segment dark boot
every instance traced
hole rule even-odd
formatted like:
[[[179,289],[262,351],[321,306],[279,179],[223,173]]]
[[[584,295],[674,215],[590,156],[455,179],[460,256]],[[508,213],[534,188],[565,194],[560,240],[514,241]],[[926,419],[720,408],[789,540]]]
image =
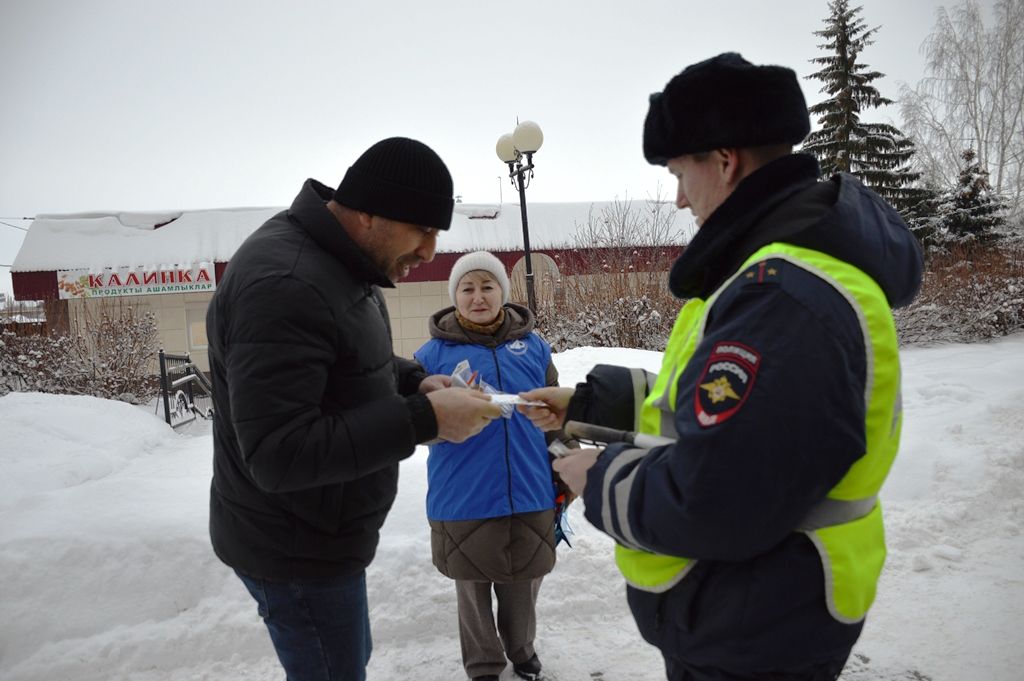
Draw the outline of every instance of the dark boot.
[[[528,660],[521,663],[514,663],[513,669],[516,676],[527,681],[539,681],[542,666],[536,653]]]

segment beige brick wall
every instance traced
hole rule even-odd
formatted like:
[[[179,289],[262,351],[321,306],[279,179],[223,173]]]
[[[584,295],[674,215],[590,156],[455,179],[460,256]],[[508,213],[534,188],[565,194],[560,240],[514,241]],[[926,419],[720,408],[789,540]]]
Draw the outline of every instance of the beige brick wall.
[[[411,358],[416,350],[429,339],[428,326],[428,318],[438,311],[451,305],[446,282],[435,282],[399,283],[395,289],[385,289],[385,297],[392,327],[392,333],[395,353],[400,356]]]

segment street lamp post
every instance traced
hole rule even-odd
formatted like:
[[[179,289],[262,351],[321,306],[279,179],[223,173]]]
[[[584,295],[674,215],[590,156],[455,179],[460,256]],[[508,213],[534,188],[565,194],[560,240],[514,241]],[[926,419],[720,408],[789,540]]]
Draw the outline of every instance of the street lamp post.
[[[543,135],[540,126],[530,120],[519,123],[513,133],[503,135],[497,140],[496,153],[503,163],[507,163],[512,184],[519,191],[525,262],[525,279],[529,309],[533,312],[537,313],[530,245],[525,190],[533,176],[534,165],[531,157],[543,144]]]

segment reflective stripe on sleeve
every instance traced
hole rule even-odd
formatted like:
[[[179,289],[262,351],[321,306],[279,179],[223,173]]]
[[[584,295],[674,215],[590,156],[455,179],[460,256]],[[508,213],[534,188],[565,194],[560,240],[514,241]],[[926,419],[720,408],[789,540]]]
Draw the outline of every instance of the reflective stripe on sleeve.
[[[877,494],[868,498],[856,500],[842,500],[826,498],[813,507],[798,525],[795,531],[809,531],[853,521],[866,515],[872,511],[878,500]]]
[[[642,369],[630,368],[630,372],[633,388],[634,422],[633,421],[635,431],[640,429],[640,420],[642,408],[647,395],[648,387],[647,373]]]
[[[602,490],[602,523],[604,531],[621,543],[632,548],[641,548],[636,542],[628,522],[628,510],[629,498],[635,470],[621,483],[615,486],[616,519],[622,531],[617,531],[613,522],[611,507],[612,484],[618,473],[622,468],[644,457],[649,450],[639,449],[628,449],[619,453],[605,471]],[[628,538],[622,534],[628,532]]]

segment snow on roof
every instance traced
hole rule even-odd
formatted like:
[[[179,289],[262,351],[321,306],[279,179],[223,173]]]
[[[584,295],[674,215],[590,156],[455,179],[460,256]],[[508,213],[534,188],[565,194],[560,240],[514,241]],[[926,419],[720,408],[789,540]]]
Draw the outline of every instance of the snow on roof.
[[[438,239],[438,252],[467,252],[476,250],[507,251],[521,250],[523,242],[523,231],[520,204],[503,205],[469,204],[457,204],[450,229]],[[531,249],[543,249],[568,248],[576,245],[575,236],[579,228],[588,224],[591,219],[598,220],[616,202],[551,203],[527,203],[528,226]],[[672,234],[665,245],[680,245],[686,242],[692,234],[693,221],[690,213],[678,211],[670,207],[674,215]],[[633,201],[632,206],[633,211],[646,209],[647,201]]]
[[[158,213],[98,213],[38,216],[30,225],[22,245],[10,268],[12,272],[45,271],[67,269],[90,269],[101,270],[106,267],[129,266],[144,267],[219,261],[226,262],[245,238],[268,218],[279,212],[281,208],[241,208],[231,209],[162,212]]]
[[[156,212],[113,212],[39,215],[33,220],[11,268],[12,273],[69,269],[101,269],[121,266],[142,267],[228,261],[238,247],[251,233],[283,208],[270,207]],[[438,239],[438,252],[466,252],[476,250],[510,251],[522,249],[523,234],[519,204],[461,204],[456,204],[451,228]],[[579,226],[586,225],[591,216],[597,218],[615,202],[582,202],[578,203],[527,203],[531,249],[564,248],[575,245],[574,236]],[[669,244],[683,244],[692,232],[690,213],[675,212],[674,234]],[[646,202],[633,202],[634,209],[642,208]]]

